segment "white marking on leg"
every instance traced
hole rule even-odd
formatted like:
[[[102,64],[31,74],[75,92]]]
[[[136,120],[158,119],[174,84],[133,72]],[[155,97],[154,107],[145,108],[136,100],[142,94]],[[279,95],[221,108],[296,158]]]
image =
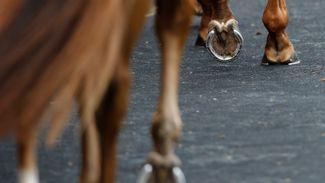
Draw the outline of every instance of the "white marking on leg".
[[[19,171],[19,178],[18,176],[19,181],[17,182],[22,183],[39,183],[38,172],[38,171],[34,169],[30,169],[22,170],[24,169],[20,170]]]

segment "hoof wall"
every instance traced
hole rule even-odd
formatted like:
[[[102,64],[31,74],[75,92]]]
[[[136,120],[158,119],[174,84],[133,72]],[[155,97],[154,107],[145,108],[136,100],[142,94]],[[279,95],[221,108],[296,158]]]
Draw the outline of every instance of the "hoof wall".
[[[261,65],[267,66],[272,65],[287,65],[291,66],[292,65],[296,65],[301,63],[301,61],[298,57],[296,53],[294,53],[292,57],[289,60],[281,62],[282,61],[276,61],[270,60],[265,56],[267,55],[264,55],[262,60]]]

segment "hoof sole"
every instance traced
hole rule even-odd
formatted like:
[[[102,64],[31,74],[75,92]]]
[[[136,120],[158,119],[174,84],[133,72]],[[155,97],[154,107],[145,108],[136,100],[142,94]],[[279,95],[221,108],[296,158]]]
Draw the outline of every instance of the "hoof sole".
[[[214,20],[212,20],[209,24],[210,29],[208,33],[206,42],[206,46],[211,54],[219,61],[233,61],[236,56],[238,55],[241,50],[243,43],[244,40],[242,35],[239,30],[238,23],[235,19],[231,19],[226,22],[221,22]]]

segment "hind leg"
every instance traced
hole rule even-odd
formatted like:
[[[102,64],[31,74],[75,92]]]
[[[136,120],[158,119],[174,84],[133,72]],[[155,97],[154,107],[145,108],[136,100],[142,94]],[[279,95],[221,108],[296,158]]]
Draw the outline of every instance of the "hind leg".
[[[37,165],[37,144],[36,131],[34,135],[34,133],[30,132],[30,130],[24,129],[25,132],[19,133],[20,135],[18,138],[17,146],[18,160],[18,174],[19,172],[18,178],[18,182],[21,183],[38,183],[39,181]]]
[[[83,164],[83,174],[82,179],[86,178],[84,182],[87,182],[87,178],[91,175],[88,170],[91,168],[90,164],[94,163],[93,160],[97,161],[100,160],[99,169],[98,171],[91,170],[93,177],[97,177],[97,173],[99,174],[98,181],[94,182],[109,183],[113,183],[115,179],[117,141],[119,130],[127,107],[128,99],[130,76],[128,61],[134,44],[145,19],[145,14],[149,8],[149,0],[138,0],[131,5],[133,6],[129,6],[132,1],[123,3],[124,7],[118,7],[127,12],[121,15],[119,22],[122,22],[125,26],[123,30],[117,29],[121,35],[117,41],[121,41],[121,45],[112,50],[116,50],[113,60],[104,60],[107,62],[114,60],[116,63],[110,79],[106,79],[109,85],[100,96],[98,106],[96,106],[95,114],[96,128],[93,134],[98,134],[99,152],[91,155],[88,150],[96,145],[97,140],[90,141],[91,135],[85,136],[84,141],[84,152],[83,161],[89,163]],[[95,75],[93,82],[98,82],[98,76]],[[94,87],[90,87],[90,93],[94,90]],[[90,96],[85,91],[86,98]],[[93,156],[98,154],[98,158]],[[91,97],[88,101],[92,101]]]
[[[162,58],[163,65],[162,70],[160,96],[158,106],[154,116],[151,131],[154,143],[154,148],[149,157],[149,161],[153,166],[155,171],[154,176],[155,182],[162,182],[167,183],[173,181],[170,176],[171,168],[180,164],[180,163],[177,157],[174,153],[174,149],[181,132],[182,124],[178,104],[178,90],[179,68],[182,52],[188,32],[191,21],[192,10],[188,1],[176,0],[158,0],[157,3],[158,10],[156,20],[156,29],[159,40],[161,42]]]
[[[117,141],[118,135],[122,122],[124,116],[126,112],[129,96],[130,74],[127,66],[118,66],[117,70],[106,94],[98,110],[96,115],[96,119],[100,136],[101,152],[101,183],[110,183],[114,182],[115,177],[116,161]]]
[[[99,180],[100,176],[100,150],[98,132],[96,126],[95,121],[92,121],[92,122],[82,129],[82,145],[81,143],[82,149],[82,166],[80,178],[80,182],[83,183],[97,183]]]
[[[203,14],[200,25],[199,32],[196,43],[197,46],[204,46],[209,29],[211,29],[212,28],[210,24],[213,20],[217,22],[221,25],[225,25],[230,20],[234,19],[234,17],[230,8],[228,4],[228,0],[198,0],[199,4],[200,3],[203,10]]]
[[[240,34],[238,24],[233,15],[228,3],[228,0],[199,0],[203,10],[203,15],[201,20],[201,24],[199,29],[199,33],[196,42],[196,46],[205,46],[207,41],[211,42],[208,47],[212,52],[217,54],[216,57],[220,59],[225,60],[235,57],[237,55],[239,47],[242,43],[242,37]],[[208,34],[213,31],[213,35],[209,41]]]
[[[117,144],[118,134],[120,130],[122,122],[126,112],[129,99],[130,81],[131,78],[129,68],[129,58],[134,44],[140,32],[141,28],[144,23],[145,13],[148,11],[150,3],[146,0],[139,0],[129,9],[127,9],[128,15],[127,31],[125,33],[121,50],[116,67],[114,70],[113,77],[107,90],[96,113],[96,120],[100,138],[101,156],[101,168],[100,183],[113,183],[115,179],[115,173],[117,163],[116,158]]]
[[[267,38],[267,42],[265,48],[265,52],[264,57],[261,64],[289,64],[298,63],[298,60],[295,54],[294,47],[289,38],[287,33],[285,32],[286,26],[287,28],[289,18],[285,0],[268,0],[268,2],[264,12],[263,18],[263,22],[269,33]]]

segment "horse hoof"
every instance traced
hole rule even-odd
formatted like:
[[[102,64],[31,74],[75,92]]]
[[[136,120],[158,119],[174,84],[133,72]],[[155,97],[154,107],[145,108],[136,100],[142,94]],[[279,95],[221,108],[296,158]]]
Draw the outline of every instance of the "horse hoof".
[[[267,55],[264,55],[262,60],[261,65],[267,66],[270,65],[287,65],[291,66],[292,65],[296,65],[301,63],[301,61],[298,57],[296,53],[294,53],[289,60],[280,62],[281,61],[274,61],[270,60],[265,56]]]
[[[225,23],[221,23],[217,21],[214,20],[210,22],[209,27],[209,31],[207,35],[206,44],[206,46],[212,55],[218,59],[220,61],[232,61],[239,53],[242,47],[244,39],[239,30],[238,23],[235,19],[230,19]]]
[[[153,168],[150,164],[146,164],[142,167],[137,183],[149,183],[150,180],[152,176],[153,172]]]
[[[145,164],[142,169],[140,173],[140,175],[138,179],[137,183],[152,183],[165,182],[163,181],[156,181],[154,180],[158,180],[154,178],[155,171],[154,167],[150,164]],[[172,175],[172,179],[168,182],[173,183],[186,183],[186,180],[184,174],[180,168],[178,167],[174,167],[171,169]]]
[[[184,174],[182,170],[178,167],[174,167],[172,170],[174,178],[176,183],[186,183],[185,175]]]

